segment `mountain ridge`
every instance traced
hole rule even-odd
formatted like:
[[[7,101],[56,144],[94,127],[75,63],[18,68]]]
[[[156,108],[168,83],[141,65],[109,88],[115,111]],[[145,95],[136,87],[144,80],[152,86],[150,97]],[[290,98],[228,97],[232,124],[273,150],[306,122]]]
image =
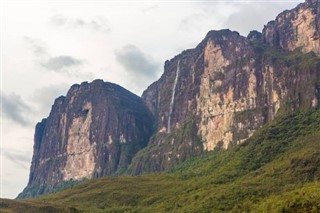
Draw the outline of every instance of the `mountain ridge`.
[[[36,126],[34,153],[28,186],[18,197],[23,198],[36,196],[51,192],[66,181],[88,179],[112,175],[126,174],[135,175],[152,172],[166,171],[196,155],[200,155],[208,151],[228,149],[243,143],[262,127],[279,116],[301,111],[307,111],[317,107],[320,97],[320,51],[319,28],[320,4],[318,0],[308,0],[291,10],[284,11],[266,25],[261,33],[253,31],[246,37],[228,29],[208,32],[204,39],[193,49],[186,50],[165,63],[163,73],[159,80],[151,84],[143,93],[141,99],[119,86],[98,80],[92,82],[73,85],[66,96],[56,99],[49,117]],[[110,91],[102,86],[106,84],[117,88]],[[75,154],[79,159],[74,161]],[[308,32],[306,37],[302,32]]]
[[[150,111],[154,114],[157,125],[157,134],[162,135],[159,139],[160,143],[169,144],[175,137],[168,133],[167,140],[163,133],[176,130],[182,132],[178,129],[188,123],[188,117],[193,117],[196,122],[192,125],[193,138],[185,137],[179,144],[190,144],[187,152],[184,147],[182,150],[164,148],[154,149],[143,157],[139,155],[140,163],[148,159],[152,159],[151,165],[138,165],[148,171],[158,171],[158,163],[167,164],[175,164],[171,161],[180,162],[192,155],[200,153],[205,150],[224,149],[241,143],[249,137],[264,124],[274,119],[278,111],[294,111],[317,106],[319,98],[319,84],[309,82],[319,80],[318,53],[319,38],[310,42],[306,41],[304,36],[300,36],[299,32],[312,31],[318,35],[319,33],[316,21],[320,11],[318,1],[307,1],[290,10],[285,11],[278,16],[275,21],[271,21],[274,27],[270,29],[270,24],[265,26],[263,32],[252,31],[247,37],[242,36],[237,32],[228,29],[208,32],[204,39],[195,48],[184,51],[169,61],[166,61],[163,75],[144,92],[142,97]],[[170,115],[171,127],[167,126],[169,118],[169,106],[171,95],[169,88],[173,88],[174,81],[178,60],[180,72],[177,84],[178,92],[175,98],[175,104],[179,107],[173,107],[173,115]],[[289,49],[280,42],[284,31],[289,33],[288,39]],[[297,23],[305,14],[309,14],[304,24]],[[199,148],[195,135],[201,139],[203,146]],[[288,77],[293,80],[293,84],[287,82]],[[315,54],[307,53],[311,48]],[[295,67],[301,63],[306,67]],[[304,87],[308,92],[300,91]],[[291,34],[296,35],[292,41]],[[291,14],[288,18],[285,14]],[[308,56],[303,56],[304,52]]]

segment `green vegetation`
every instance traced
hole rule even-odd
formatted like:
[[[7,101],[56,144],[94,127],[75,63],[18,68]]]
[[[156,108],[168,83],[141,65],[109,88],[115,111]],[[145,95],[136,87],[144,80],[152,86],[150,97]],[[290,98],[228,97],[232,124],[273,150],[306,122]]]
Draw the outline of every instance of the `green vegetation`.
[[[267,48],[264,53],[264,57],[267,58],[272,59],[270,60],[274,63],[279,62],[285,63],[288,67],[292,67],[292,70],[302,70],[315,69],[320,67],[320,60],[316,55],[316,54],[312,52],[308,53],[304,53],[299,49],[294,50],[296,51],[289,52],[282,50],[277,49]]]
[[[190,145],[185,141],[192,141],[192,146],[200,152],[201,152],[203,144],[201,140],[197,135],[196,123],[197,123],[200,117],[193,115],[189,115],[181,125],[180,128],[170,133],[164,132],[156,133],[150,140],[149,145],[145,148],[141,150],[135,155],[129,168],[128,169],[126,174],[134,174],[149,173],[153,171],[162,171],[166,168],[170,168],[187,158],[188,158],[195,153],[190,152]],[[170,158],[170,161],[165,160],[165,158]]]
[[[320,187],[320,182],[315,182],[310,184],[306,184],[305,186],[293,191],[284,193],[280,195],[271,196],[261,202],[255,204],[251,203],[252,204],[251,209],[256,212],[298,212],[302,213],[304,212],[309,213],[313,212],[314,213],[318,213],[320,209],[320,195],[319,191]]]
[[[320,212],[320,109],[290,115],[282,118],[278,118],[258,131],[248,140],[239,146],[224,151],[214,152],[207,152],[200,156],[191,158],[165,173],[152,174],[140,176],[111,177],[88,181],[70,189],[64,191],[34,199],[13,201],[7,200],[1,200],[0,207],[0,212],[18,212],[22,208],[28,208],[32,212],[99,212],[273,212]]]
[[[34,197],[38,195],[43,193],[47,194],[49,193],[53,193],[64,190],[64,189],[71,188],[79,184],[88,180],[89,179],[84,178],[80,180],[71,180],[60,183],[50,189],[49,188],[44,186],[30,187],[25,188],[23,192],[27,197]]]
[[[264,61],[269,61],[273,63],[271,64],[282,64],[287,66],[292,71],[315,70],[320,68],[320,60],[314,52],[305,53],[300,49],[302,48],[298,48],[293,51],[289,51],[281,49],[275,48],[270,47],[265,44],[264,44],[257,42],[251,42],[252,45],[257,52],[261,54],[263,62]]]
[[[235,112],[235,119],[236,119],[240,121],[247,120],[245,119],[253,120],[255,115],[258,114],[263,113],[261,112],[265,111],[269,109],[266,107],[262,108],[255,108],[242,111],[238,112]]]

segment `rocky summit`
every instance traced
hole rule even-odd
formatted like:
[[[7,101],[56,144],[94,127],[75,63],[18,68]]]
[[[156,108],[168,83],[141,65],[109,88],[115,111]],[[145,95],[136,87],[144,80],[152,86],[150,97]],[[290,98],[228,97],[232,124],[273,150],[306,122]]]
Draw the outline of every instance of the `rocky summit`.
[[[291,10],[284,11],[265,26],[262,32],[252,31],[245,37],[236,32],[228,30],[210,31],[203,40],[193,49],[186,50],[165,63],[164,72],[160,79],[149,86],[140,98],[119,86],[99,80],[72,86],[66,97],[57,98],[48,117],[36,125],[34,152],[28,185],[18,198],[31,197],[51,192],[71,182],[111,175],[126,174],[136,175],[148,172],[163,171],[168,169],[192,156],[208,151],[226,149],[240,144],[249,138],[260,128],[277,117],[298,111],[303,111],[318,107],[320,96],[320,2],[316,0],[308,0]]]
[[[164,170],[173,165],[184,160],[190,156],[206,151],[230,147],[241,143],[248,138],[263,125],[272,120],[279,114],[283,114],[294,111],[313,108],[318,106],[320,83],[319,79],[320,71],[319,57],[320,53],[320,27],[320,3],[316,0],[308,0],[290,11],[286,11],[277,16],[276,20],[268,23],[261,33],[252,30],[246,38],[236,32],[228,30],[210,31],[205,38],[196,48],[185,51],[165,63],[164,72],[160,79],[154,83],[143,93],[142,98],[155,117],[157,129],[155,134],[149,143],[149,150],[146,149],[136,155],[129,170],[132,174],[138,174],[145,171],[155,171]]]
[[[51,192],[64,185],[73,181],[78,181],[105,176],[113,174],[121,174],[126,170],[136,152],[145,147],[153,131],[153,123],[152,116],[139,97],[119,86],[111,83],[107,83],[100,80],[96,80],[91,83],[84,82],[80,85],[76,84],[71,87],[66,97],[59,97],[55,101],[50,114],[48,118],[43,120],[37,124],[35,134],[34,152],[28,185],[18,198],[22,198],[39,195]]]

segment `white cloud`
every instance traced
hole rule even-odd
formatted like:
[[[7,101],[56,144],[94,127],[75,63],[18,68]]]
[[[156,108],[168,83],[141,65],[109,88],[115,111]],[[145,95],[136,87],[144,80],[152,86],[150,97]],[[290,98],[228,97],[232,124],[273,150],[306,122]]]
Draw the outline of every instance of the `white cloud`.
[[[235,12],[230,15],[226,20],[224,24],[230,28],[239,32],[246,37],[251,30],[255,30],[262,31],[264,25],[268,22],[272,20],[281,12],[286,8],[290,9],[295,6],[298,2],[287,3],[289,2],[279,2],[273,4],[266,2],[262,2],[258,4],[246,3],[234,3]],[[268,15],[261,15],[265,13]]]
[[[8,94],[4,94],[6,93],[2,92],[2,98],[1,96],[2,104],[2,114],[9,119],[23,126],[31,125],[27,115],[31,110],[30,106],[18,95],[14,93]]]
[[[102,16],[96,16],[86,20],[82,18],[69,18],[60,14],[57,14],[52,17],[50,21],[51,24],[58,27],[65,27],[71,29],[81,29],[81,28],[93,30],[98,32],[107,33],[111,32],[111,29],[108,23],[107,19]]]
[[[74,56],[66,55],[51,56],[51,54],[48,49],[49,48],[45,47],[45,43],[39,40],[28,37],[24,37],[24,41],[29,45],[28,49],[32,51],[35,57],[35,59],[36,63],[46,70],[51,71],[62,74],[65,74],[69,76],[73,76],[82,78],[82,77],[86,78],[91,79],[93,78],[94,74],[90,72],[81,72],[81,68],[85,65],[87,61],[82,59],[75,58]]]
[[[126,45],[119,50],[115,51],[116,56],[116,60],[124,67],[126,72],[128,75],[128,81],[136,87],[140,87],[142,84],[142,90],[145,89],[145,85],[151,84],[153,80],[157,77],[160,70],[161,64],[160,62],[156,62],[153,57],[143,52],[136,46],[129,44],[131,45]]]
[[[21,150],[13,149],[2,149],[2,156],[6,158],[12,162],[17,166],[23,169],[29,169],[30,165],[30,159],[31,161],[30,154],[32,154]]]
[[[186,32],[191,32],[189,31],[195,30],[197,31],[202,28],[201,27],[200,23],[208,19],[207,15],[203,13],[198,13],[185,17],[181,22],[179,28],[180,29]]]
[[[39,120],[43,117],[43,118],[49,115],[51,107],[53,104],[55,99],[60,96],[65,96],[70,87],[71,86],[65,83],[58,83],[60,84],[48,85],[39,88],[35,88],[30,98],[31,101],[36,105],[38,114],[40,114]]]
[[[79,66],[83,64],[83,60],[77,59],[71,56],[62,55],[60,56],[52,57],[47,60],[48,61],[42,62],[41,61],[41,65],[49,70],[52,70],[58,72],[62,72],[71,67]]]
[[[35,39],[29,38],[31,37],[24,36],[23,38],[26,43],[28,44],[28,48],[32,51],[35,56],[41,56],[39,57],[46,56],[48,55],[47,48],[46,48],[44,43]]]

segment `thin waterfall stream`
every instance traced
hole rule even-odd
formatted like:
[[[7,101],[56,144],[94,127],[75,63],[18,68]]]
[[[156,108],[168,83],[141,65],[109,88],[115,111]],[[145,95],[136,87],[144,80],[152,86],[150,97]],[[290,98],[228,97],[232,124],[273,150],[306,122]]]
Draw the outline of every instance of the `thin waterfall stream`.
[[[170,105],[169,112],[168,123],[167,132],[170,133],[171,131],[171,117],[173,109],[174,102],[175,96],[176,85],[178,80],[180,69],[180,60],[178,60],[177,65],[175,80],[174,85],[172,91],[172,95]]]

